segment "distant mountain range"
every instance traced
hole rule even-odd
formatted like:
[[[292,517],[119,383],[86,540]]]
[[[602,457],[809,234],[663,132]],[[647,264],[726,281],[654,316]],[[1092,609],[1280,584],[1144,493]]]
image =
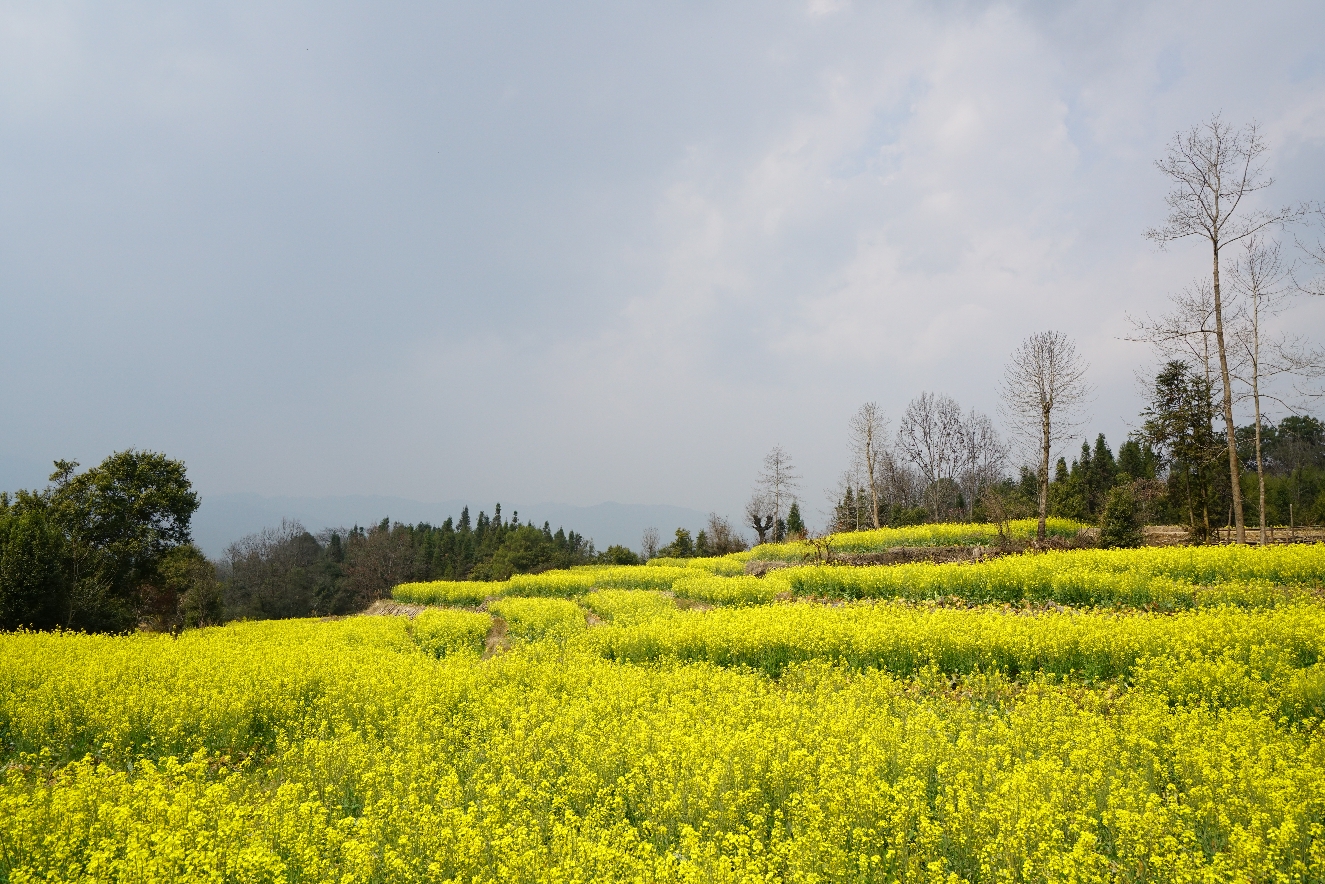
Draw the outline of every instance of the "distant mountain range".
[[[201,505],[192,521],[193,539],[208,556],[219,557],[231,542],[267,527],[277,527],[283,519],[297,520],[313,534],[323,529],[373,525],[388,517],[394,522],[441,524],[447,517],[458,518],[463,507],[469,505],[471,519],[476,519],[481,509],[491,517],[494,501],[481,502],[457,500],[429,503],[404,498],[381,496],[300,497],[265,497],[255,493],[201,494]],[[704,527],[708,513],[676,506],[605,502],[588,507],[546,502],[525,507],[509,501],[501,501],[504,520],[518,514],[521,522],[550,523],[552,530],[562,527],[592,539],[599,550],[616,543],[638,551],[643,531],[650,526],[658,529],[663,544],[668,542],[677,528],[686,528],[694,534]]]

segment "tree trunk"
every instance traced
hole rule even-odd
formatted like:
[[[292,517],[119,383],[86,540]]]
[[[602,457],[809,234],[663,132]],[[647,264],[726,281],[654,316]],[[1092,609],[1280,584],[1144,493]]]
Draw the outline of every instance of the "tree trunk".
[[[866,465],[869,472],[869,487],[871,498],[871,512],[873,528],[880,529],[876,473],[876,464],[877,456],[873,449],[871,439],[866,458]]]
[[[1259,347],[1258,304],[1253,306],[1253,342],[1252,385],[1255,427],[1255,448],[1259,496],[1259,543],[1263,549],[1267,542],[1267,535],[1265,505],[1265,482],[1263,468],[1261,444],[1261,414],[1259,404],[1259,388],[1258,384],[1259,364]]]
[[[1219,264],[1219,245],[1217,239],[1212,239],[1213,249],[1213,294],[1216,325],[1216,339],[1223,389],[1223,409],[1226,427],[1233,512],[1236,530],[1236,543],[1245,545],[1245,530],[1238,461],[1236,449],[1235,428],[1232,408],[1231,387],[1223,330]]]
[[[1037,530],[1037,539],[1042,541],[1046,539],[1047,499],[1049,476],[1050,442],[1050,406],[1042,406],[1042,431],[1039,500],[1039,508]]]

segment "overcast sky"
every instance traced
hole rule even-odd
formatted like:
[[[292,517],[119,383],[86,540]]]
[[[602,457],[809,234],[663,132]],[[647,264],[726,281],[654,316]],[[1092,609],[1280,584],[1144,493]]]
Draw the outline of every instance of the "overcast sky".
[[[1051,327],[1071,335],[1090,364],[1092,429],[1120,442],[1142,405],[1134,375],[1152,356],[1126,341],[1126,314],[1153,310],[1209,265],[1198,243],[1156,251],[1141,234],[1163,218],[1165,183],[1152,164],[1175,133],[1221,111],[1228,122],[1259,121],[1272,150],[1270,204],[1325,197],[1325,3],[761,3],[361,4],[0,4],[0,460],[10,484],[39,484],[56,456],[91,463],[130,445],[183,458],[199,491],[311,496],[373,494],[440,500],[664,503],[737,514],[768,448],[781,443],[798,462],[812,513],[845,465],[845,422],[862,401],[877,400],[894,420],[917,393],[936,390],[993,415],[1005,358],[1025,335]],[[1325,304],[1301,304],[1291,324],[1325,342]]]

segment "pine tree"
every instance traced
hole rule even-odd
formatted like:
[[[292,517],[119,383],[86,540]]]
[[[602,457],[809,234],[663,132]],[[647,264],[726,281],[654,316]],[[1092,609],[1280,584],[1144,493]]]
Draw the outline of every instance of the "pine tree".
[[[798,502],[793,501],[787,517],[786,526],[787,535],[791,538],[796,539],[803,539],[806,535],[806,528],[801,516]]]

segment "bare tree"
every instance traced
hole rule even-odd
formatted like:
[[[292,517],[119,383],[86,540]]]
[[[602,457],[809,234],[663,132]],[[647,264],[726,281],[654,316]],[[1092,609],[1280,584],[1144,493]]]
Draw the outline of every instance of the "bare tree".
[[[1001,391],[1003,417],[1007,425],[1020,435],[1023,444],[1037,454],[1039,488],[1037,537],[1043,541],[1046,535],[1049,470],[1051,451],[1062,440],[1071,436],[1081,422],[1080,411],[1091,391],[1085,380],[1086,364],[1079,356],[1072,341],[1059,331],[1045,331],[1030,336],[1014,351],[1006,368]]]
[[[1213,291],[1209,279],[1199,279],[1171,299],[1173,309],[1157,318],[1147,315],[1144,320],[1128,316],[1133,328],[1133,334],[1123,339],[1131,341],[1152,344],[1164,360],[1176,358],[1185,359],[1189,357],[1196,363],[1204,367],[1206,381],[1215,389],[1214,367],[1216,355]]]
[[[959,403],[946,395],[924,392],[909,403],[899,426],[897,441],[898,448],[919,471],[928,493],[931,514],[934,519],[940,518],[945,480],[953,482],[962,460],[963,417]]]
[[[1262,389],[1262,382],[1287,374],[1303,377],[1319,377],[1322,370],[1322,354],[1310,349],[1297,338],[1282,335],[1269,337],[1263,330],[1264,321],[1285,309],[1291,275],[1282,258],[1279,242],[1266,242],[1260,235],[1243,240],[1245,251],[1230,273],[1233,288],[1244,300],[1244,315],[1233,331],[1234,348],[1243,357],[1240,364],[1246,371],[1233,370],[1233,376],[1249,388],[1254,414],[1254,442],[1259,495],[1258,516],[1259,540],[1262,545],[1268,542],[1265,512],[1265,482],[1261,441],[1262,399],[1267,398],[1287,406],[1282,400]]]
[[[766,543],[768,531],[774,526],[775,518],[772,511],[772,507],[767,497],[756,491],[747,503],[745,510],[746,524],[755,530],[758,544]]]
[[[1001,477],[1007,453],[1006,447],[998,435],[990,418],[972,409],[961,426],[960,447],[960,466],[957,478],[965,499],[968,522],[974,518],[974,505],[986,488],[996,483]]]
[[[922,499],[922,491],[919,478],[906,462],[891,449],[885,449],[881,452],[879,469],[880,475],[879,481],[885,503],[890,510],[894,507],[909,507],[917,505]]]
[[[1318,296],[1325,296],[1325,203],[1320,203],[1310,207],[1310,214],[1315,216],[1314,220],[1321,232],[1314,243],[1305,241],[1295,234],[1296,243],[1305,254],[1308,264],[1314,267],[1316,275],[1305,283],[1299,281],[1294,273],[1294,285],[1303,293]]]
[[[874,528],[880,528],[879,514],[880,504],[879,473],[888,421],[876,402],[866,402],[850,420],[850,444],[854,460],[865,478],[870,497],[870,519]]]
[[[1233,398],[1224,327],[1224,309],[1220,277],[1220,250],[1225,246],[1242,240],[1268,227],[1288,220],[1296,214],[1291,209],[1255,210],[1243,206],[1244,198],[1271,185],[1273,180],[1264,174],[1264,155],[1267,150],[1255,123],[1238,130],[1222,121],[1217,114],[1208,121],[1174,137],[1165,156],[1155,164],[1175,185],[1165,199],[1170,212],[1163,226],[1148,230],[1145,235],[1162,247],[1173,241],[1196,236],[1210,243],[1212,259],[1212,290],[1216,343],[1223,391],[1222,402],[1226,429],[1230,479],[1237,543],[1246,543],[1232,405]]]
[[[869,516],[865,511],[865,506],[868,499],[864,478],[859,466],[854,463],[841,474],[835,488],[826,491],[829,504],[827,519],[831,532],[859,531],[871,524]]]
[[[759,478],[759,486],[771,508],[775,533],[783,522],[783,507],[786,502],[794,498],[794,492],[799,489],[799,481],[802,477],[797,475],[790,455],[780,446],[775,446],[764,458],[763,470]],[[782,539],[775,536],[775,540]]]
[[[641,540],[641,558],[646,561],[656,557],[658,552],[660,541],[660,537],[659,530],[655,527],[648,527],[643,532]]]
[[[744,537],[734,529],[729,520],[714,513],[709,513],[706,528],[706,535],[709,554],[717,556],[744,551],[748,546]]]

